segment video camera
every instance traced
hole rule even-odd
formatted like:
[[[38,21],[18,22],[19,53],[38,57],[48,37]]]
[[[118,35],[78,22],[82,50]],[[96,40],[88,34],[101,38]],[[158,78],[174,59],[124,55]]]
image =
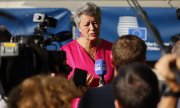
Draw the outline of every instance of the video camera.
[[[48,27],[53,27],[54,29],[57,25],[57,20],[55,18],[47,16],[46,14],[40,13],[35,13],[33,17],[33,22],[39,23],[39,25],[36,29],[35,27],[35,32],[38,31],[46,31]]]
[[[48,40],[48,44],[52,44],[50,43],[57,40],[55,39],[59,39],[58,42],[60,42],[63,40],[59,37],[57,37],[57,34],[60,36],[60,33],[64,34],[64,31],[56,34],[48,33],[54,35],[48,39],[44,39],[44,35],[43,35],[46,31],[48,27],[56,27],[57,21],[55,18],[47,16],[46,14],[35,13],[33,17],[33,22],[39,23],[38,24],[38,26],[33,30],[35,30],[34,35],[28,36],[23,35],[13,36],[10,41],[11,42],[4,42],[0,43],[0,67],[0,78],[4,87],[6,95],[7,95],[12,88],[18,84],[23,80],[31,76],[44,73],[45,74],[52,73],[50,72],[57,73],[63,73],[68,75],[72,69],[69,65],[66,64],[66,53],[63,51],[50,51],[46,49],[47,43]]]

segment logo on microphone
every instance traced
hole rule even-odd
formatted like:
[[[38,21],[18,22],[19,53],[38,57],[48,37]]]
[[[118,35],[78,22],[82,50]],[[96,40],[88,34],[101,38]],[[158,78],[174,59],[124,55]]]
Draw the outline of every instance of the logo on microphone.
[[[119,36],[130,34],[135,35],[139,37],[143,40],[146,41],[147,39],[147,31],[146,27],[139,27],[139,25],[136,17],[132,16],[123,16],[119,17],[118,25],[117,27],[117,31]]]
[[[105,60],[101,59],[97,60],[95,62],[95,71],[97,75],[105,75],[107,70],[107,68]]]
[[[106,64],[97,63],[96,65],[95,63],[95,71],[107,70]]]

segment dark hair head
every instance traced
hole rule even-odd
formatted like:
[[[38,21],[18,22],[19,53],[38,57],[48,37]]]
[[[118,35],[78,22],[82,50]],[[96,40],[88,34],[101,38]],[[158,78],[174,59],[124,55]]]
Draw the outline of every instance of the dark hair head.
[[[170,38],[170,42],[169,49],[171,53],[175,54],[180,55],[180,34],[177,34],[175,35]]]
[[[173,36],[170,38],[170,46],[174,46],[176,42],[180,40],[180,34],[177,34]]]
[[[144,63],[146,59],[146,45],[144,41],[138,37],[133,35],[125,35],[120,37],[119,37],[113,45],[112,50],[113,59],[116,66],[117,67],[121,65],[130,63],[135,62],[139,62]]]
[[[119,102],[122,106],[124,108],[156,108],[157,104],[158,104],[160,97],[158,84],[158,80],[156,76],[150,68],[142,64],[138,63],[134,63],[124,66],[120,67],[118,71],[120,74],[119,73],[115,79],[114,78],[113,85],[114,93],[115,97]]]

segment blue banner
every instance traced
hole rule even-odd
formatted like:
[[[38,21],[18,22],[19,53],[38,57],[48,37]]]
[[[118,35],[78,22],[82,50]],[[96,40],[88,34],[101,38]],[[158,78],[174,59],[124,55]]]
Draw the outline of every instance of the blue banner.
[[[102,20],[100,37],[101,37],[109,41],[113,42],[120,36],[126,34],[134,34],[142,38],[146,43],[148,47],[147,48],[147,60],[150,61],[155,61],[159,59],[161,55],[161,53],[157,44],[149,31],[146,27],[144,23],[136,14],[130,7],[101,7],[102,13]],[[0,17],[0,24],[3,25],[7,26],[8,30],[14,35],[32,35],[34,32],[34,28],[38,26],[38,23],[33,22],[33,15],[36,13],[44,13],[48,15],[53,17],[58,20],[57,27],[55,28],[48,27],[47,32],[53,33],[55,34],[62,31],[72,31],[71,14],[71,13],[68,9],[60,8],[19,8],[21,9],[15,8],[11,8],[13,9],[1,9],[1,11],[12,14],[17,18],[15,19],[11,20],[4,17]],[[176,14],[176,9],[174,8],[144,8],[150,20],[156,27],[159,31],[163,41],[166,46],[167,44],[168,46],[170,37],[180,32],[180,20],[177,19]],[[68,41],[61,43],[64,44],[68,42]]]
[[[152,36],[152,35],[146,27],[144,23],[141,19],[142,18],[137,17],[136,13],[129,7],[102,7],[102,16],[101,33],[101,37],[112,42],[113,42],[120,36],[126,34],[133,34],[137,35],[143,39],[146,43],[147,45],[147,60],[150,61],[154,61],[158,60],[161,55],[161,53],[159,49],[159,47]],[[180,33],[180,20],[177,19],[176,13],[176,9],[174,8],[144,8],[151,22],[155,25],[158,30],[165,45],[169,44],[170,37],[176,34]]]

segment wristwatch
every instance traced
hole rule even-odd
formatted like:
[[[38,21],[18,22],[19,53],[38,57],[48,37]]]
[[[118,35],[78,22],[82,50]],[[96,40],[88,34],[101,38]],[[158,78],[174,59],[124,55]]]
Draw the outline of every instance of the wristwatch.
[[[176,98],[180,97],[180,92],[173,92],[168,86],[165,90],[165,91],[163,95],[165,97],[169,96],[176,97],[178,97]]]

